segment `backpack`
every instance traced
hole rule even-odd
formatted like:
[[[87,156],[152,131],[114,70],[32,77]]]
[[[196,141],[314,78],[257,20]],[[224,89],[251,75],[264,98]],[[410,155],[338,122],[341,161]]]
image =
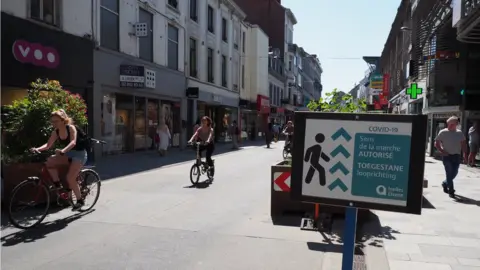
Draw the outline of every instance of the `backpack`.
[[[79,149],[83,149],[89,152],[91,148],[91,141],[89,136],[85,133],[83,129],[76,125],[74,125],[77,131],[77,137],[76,148]]]

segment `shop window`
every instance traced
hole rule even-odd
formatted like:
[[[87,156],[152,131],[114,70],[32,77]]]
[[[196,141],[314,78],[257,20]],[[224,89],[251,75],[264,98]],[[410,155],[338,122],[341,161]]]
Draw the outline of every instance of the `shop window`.
[[[102,139],[108,143],[102,146],[102,150],[104,155],[121,153],[133,150],[131,137],[132,133],[131,126],[133,119],[133,96],[114,94],[104,94],[101,106],[101,131]]]
[[[146,125],[145,121],[146,115],[146,99],[141,97],[135,97],[135,111],[134,134],[134,142],[135,150],[143,150],[147,148],[146,145]]]
[[[119,0],[101,0],[100,9],[100,42],[101,46],[109,49],[119,51]]]
[[[30,17],[33,19],[38,20],[51,25],[58,26],[60,25],[60,14],[61,8],[59,0],[30,0]]]
[[[208,30],[210,33],[214,33],[214,9],[209,4],[207,12],[207,26]]]
[[[178,47],[178,28],[175,27],[169,24],[168,27],[168,67],[175,70],[178,70],[178,60],[179,56]]]
[[[207,77],[208,82],[213,83],[214,83],[214,60],[213,62],[214,53],[213,49],[209,48],[207,50]]]
[[[224,55],[222,55],[222,85],[223,87],[227,87],[227,57]]]
[[[245,53],[246,41],[246,33],[244,32],[242,32],[242,52]]]
[[[139,38],[139,58],[140,58],[147,61],[153,62],[153,14],[144,9],[140,8],[139,13],[139,22],[148,24],[147,25],[147,31],[148,35],[145,37]]]
[[[195,39],[191,38],[190,39],[190,50],[189,55],[190,61],[190,76],[193,77],[197,78],[197,42]]]
[[[160,107],[159,100],[153,99],[148,99],[147,108],[147,130],[148,134],[147,139],[147,146],[151,149],[155,149],[155,137],[160,120],[160,116],[159,111]]]

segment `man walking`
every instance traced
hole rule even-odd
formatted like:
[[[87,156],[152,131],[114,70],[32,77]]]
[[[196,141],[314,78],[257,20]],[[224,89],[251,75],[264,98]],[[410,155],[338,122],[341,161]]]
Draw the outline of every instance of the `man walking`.
[[[457,176],[461,160],[461,156],[462,150],[465,157],[465,163],[467,160],[467,153],[466,140],[461,130],[457,129],[458,123],[458,117],[452,116],[447,121],[447,128],[440,130],[435,140],[435,146],[443,156],[443,160],[446,176],[446,180],[442,183],[443,191],[448,194],[451,198],[455,197],[455,192],[453,180]]]
[[[232,149],[234,149],[234,150],[239,148],[238,145],[238,141],[240,132],[238,126],[237,122],[238,121],[234,120],[230,128],[230,132],[232,139]]]

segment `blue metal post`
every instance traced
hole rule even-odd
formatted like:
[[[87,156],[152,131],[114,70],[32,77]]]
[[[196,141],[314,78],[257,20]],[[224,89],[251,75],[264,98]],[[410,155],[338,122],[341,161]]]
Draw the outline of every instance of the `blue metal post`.
[[[343,248],[342,261],[342,270],[353,270],[354,259],[355,245],[356,232],[357,218],[358,209],[353,207],[347,207],[346,210],[345,220]]]

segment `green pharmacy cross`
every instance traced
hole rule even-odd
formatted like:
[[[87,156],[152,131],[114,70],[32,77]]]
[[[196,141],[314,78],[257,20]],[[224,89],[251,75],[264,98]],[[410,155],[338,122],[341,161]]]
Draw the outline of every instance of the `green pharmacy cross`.
[[[412,83],[409,89],[408,87],[406,90],[407,95],[409,95],[411,99],[417,99],[418,95],[422,94],[423,93],[423,89],[418,87],[416,83]]]

